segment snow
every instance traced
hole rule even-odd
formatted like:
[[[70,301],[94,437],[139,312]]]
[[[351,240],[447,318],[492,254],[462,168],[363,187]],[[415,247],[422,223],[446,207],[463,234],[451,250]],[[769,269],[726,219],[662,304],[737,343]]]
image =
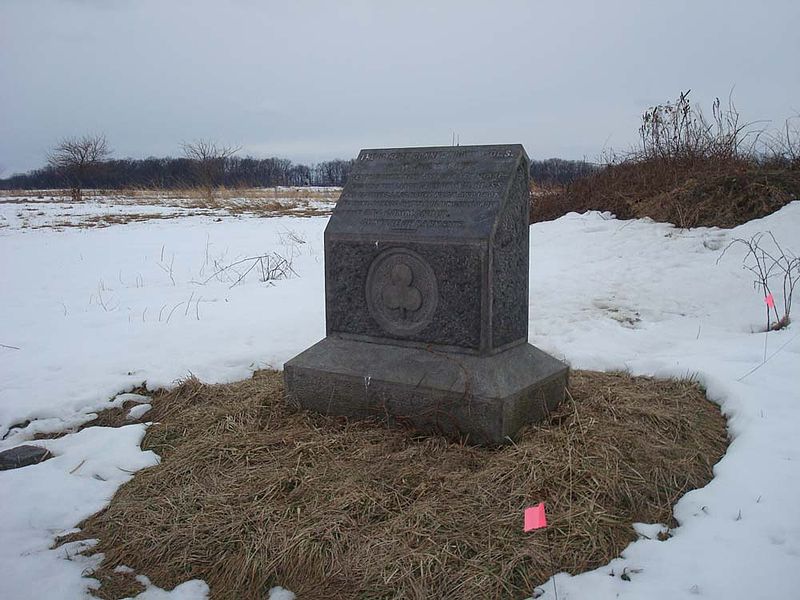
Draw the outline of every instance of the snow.
[[[780,332],[760,333],[765,324],[763,299],[752,287],[751,274],[741,267],[744,250],[734,247],[717,263],[722,250],[732,239],[771,230],[780,242],[797,252],[800,202],[794,202],[776,214],[729,231],[714,229],[683,230],[645,220],[619,221],[606,214],[570,215],[531,227],[530,342],[582,369],[626,369],[636,374],[698,377],[728,419],[731,444],[708,485],[685,495],[674,508],[679,525],[667,541],[658,541],[659,524],[636,524],[640,538],[607,566],[576,576],[559,574],[537,591],[544,598],[627,598],[658,599],[692,596],[723,599],[795,596],[800,582],[800,518],[795,510],[800,493],[800,368],[800,345],[796,324]],[[211,383],[247,378],[253,370],[282,363],[324,336],[323,231],[326,217],[237,217],[215,214],[154,220],[98,229],[27,227],[16,217],[20,204],[0,204],[0,415],[0,450],[31,440],[36,433],[74,428],[99,410],[134,399],[145,415],[148,397],[126,393],[145,382],[150,390],[192,375]],[[0,473],[0,598],[81,597],[94,582],[80,574],[99,559],[76,556],[74,544],[51,550],[52,540],[107,504],[118,486],[158,458],[138,447],[145,425],[130,425],[117,429],[91,428],[53,440],[37,440],[57,456],[38,465]],[[241,259],[273,253],[292,259],[291,277],[264,283],[255,268],[241,283],[230,269],[212,278],[214,272]],[[188,582],[170,592],[150,586],[139,598],[206,598],[209,592],[202,582]],[[273,589],[271,599],[289,598],[289,590]],[[42,223],[56,205],[41,203]]]
[[[135,596],[136,600],[204,600],[209,597],[210,591],[206,583],[200,580],[193,580],[180,584],[170,591],[166,591],[152,584],[146,576],[139,575],[135,577],[141,584],[145,586],[146,590]]]
[[[99,229],[44,230],[0,233],[3,263],[0,272],[0,300],[6,324],[0,332],[0,343],[21,349],[0,348],[0,394],[0,438],[15,424],[34,421],[25,431],[13,430],[0,445],[1,450],[37,432],[56,431],[77,424],[85,414],[107,407],[108,399],[145,382],[151,389],[166,386],[192,373],[204,380],[224,382],[247,378],[256,367],[275,366],[325,334],[321,286],[323,218],[226,219],[219,223],[205,217],[191,217],[179,220],[153,221]],[[253,271],[244,282],[231,288],[231,278],[215,278],[201,285],[215,270],[214,261],[224,264],[274,251],[293,259],[293,269],[299,275],[272,285],[261,284]]]
[[[133,407],[128,411],[127,418],[130,420],[138,420],[149,411],[152,407],[150,403],[145,403]]]
[[[270,589],[269,594],[269,600],[295,600],[295,595],[294,593],[279,586]]]
[[[38,440],[35,444],[47,447],[55,457],[39,464],[0,473],[0,598],[80,598],[91,581],[81,577],[83,571],[98,562],[76,555],[82,544],[68,544],[50,551],[55,536],[71,532],[80,521],[104,508],[119,486],[130,479],[136,470],[159,463],[155,453],[141,451],[139,445],[145,432],[144,425],[129,425],[118,429],[94,427],[53,440]]]
[[[800,493],[800,443],[795,429],[800,421],[800,345],[796,325],[780,332],[756,333],[766,326],[763,297],[752,289],[752,275],[741,267],[743,252],[732,248],[717,265],[720,252],[730,240],[769,230],[786,245],[796,244],[800,221],[800,203],[795,202],[778,213],[730,231],[713,229],[681,230],[643,220],[622,223],[597,214],[568,216],[554,223],[532,227],[531,342],[568,359],[576,368],[627,369],[633,373],[677,377],[695,374],[727,417],[731,444],[724,458],[714,468],[714,479],[704,488],[687,493],[676,505],[674,515],[680,524],[668,541],[656,541],[653,528],[624,551],[621,557],[606,567],[574,577],[562,573],[542,587],[542,598],[672,598],[693,595],[709,598],[796,597],[800,576],[800,519],[795,511]],[[580,240],[580,248],[570,248],[565,240]]]

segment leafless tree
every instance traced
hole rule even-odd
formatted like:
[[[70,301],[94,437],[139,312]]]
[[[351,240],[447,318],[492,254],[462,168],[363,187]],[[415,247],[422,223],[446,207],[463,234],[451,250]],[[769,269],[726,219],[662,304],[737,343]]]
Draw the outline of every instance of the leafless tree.
[[[239,151],[240,147],[221,145],[209,140],[201,140],[190,143],[183,143],[182,147],[185,157],[193,162],[198,183],[204,190],[208,199],[212,199],[214,190],[220,183],[225,172],[226,162]]]
[[[49,165],[67,179],[71,188],[71,194],[74,201],[82,201],[82,189],[90,177],[98,172],[103,162],[112,154],[104,134],[89,134],[81,137],[64,138],[50,151],[47,157]]]

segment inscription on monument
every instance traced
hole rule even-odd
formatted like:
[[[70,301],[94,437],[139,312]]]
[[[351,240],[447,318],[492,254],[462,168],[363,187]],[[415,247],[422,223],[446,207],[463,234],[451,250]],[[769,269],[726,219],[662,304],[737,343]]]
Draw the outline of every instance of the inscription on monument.
[[[405,149],[401,151],[362,151],[336,208],[337,221],[348,222],[351,231],[368,228],[400,233],[417,232],[438,235],[449,232],[455,235],[471,234],[476,235],[487,234],[479,225],[491,223],[507,191],[510,170],[521,155],[516,149],[492,150],[488,147],[455,147],[432,151],[417,149]]]

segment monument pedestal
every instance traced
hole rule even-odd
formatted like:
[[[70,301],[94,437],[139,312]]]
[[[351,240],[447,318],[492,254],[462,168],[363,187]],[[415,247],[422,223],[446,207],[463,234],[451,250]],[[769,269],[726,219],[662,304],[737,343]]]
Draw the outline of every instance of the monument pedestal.
[[[526,342],[493,355],[482,356],[443,351],[439,349],[397,346],[329,336],[284,364],[285,382],[291,398],[304,408],[331,415],[342,415],[355,418],[377,418],[390,422],[407,423],[421,431],[464,436],[472,443],[501,444],[510,442],[523,425],[540,420],[564,398],[569,369],[567,365]]]

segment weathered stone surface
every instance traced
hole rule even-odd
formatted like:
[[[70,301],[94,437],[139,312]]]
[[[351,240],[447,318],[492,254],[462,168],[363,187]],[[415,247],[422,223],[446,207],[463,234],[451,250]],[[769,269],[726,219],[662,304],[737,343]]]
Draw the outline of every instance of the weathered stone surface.
[[[303,407],[325,414],[378,419],[410,425],[421,431],[464,437],[471,443],[502,444],[512,440],[523,425],[543,419],[563,398],[568,375],[568,366],[529,344],[518,345],[504,352],[485,357],[394,345],[383,345],[329,336],[285,364],[284,369],[287,388]]]
[[[405,345],[427,346],[433,344],[464,353],[490,354],[527,340],[528,257],[528,159],[521,145],[362,150],[325,231],[327,332],[358,339]],[[415,300],[414,311],[408,305],[385,303],[394,267],[408,273],[404,283],[408,301]]]
[[[0,452],[0,470],[5,470],[23,467],[41,462],[51,457],[50,452],[45,448],[39,446],[29,445],[23,445]]]
[[[360,339],[407,345],[439,344],[477,353],[481,343],[482,298],[480,285],[483,263],[480,249],[461,246],[436,245],[407,242],[401,246],[370,242],[348,242],[328,241],[326,245],[326,294],[328,299],[326,311],[328,334],[338,334]],[[402,261],[413,269],[412,285],[424,295],[424,304],[418,314],[407,311],[405,316],[387,307],[384,314],[370,311],[370,302],[377,305],[383,290],[377,284],[386,284],[374,276],[368,283],[371,265],[388,260],[396,264]],[[427,285],[425,272],[429,270],[435,275],[436,288]],[[422,257],[424,268],[417,268],[415,257]],[[393,312],[395,327],[381,321],[388,320]],[[433,304],[433,314],[427,317],[426,312]],[[402,329],[411,326],[423,326],[418,329]]]
[[[289,395],[304,407],[330,414],[399,420],[423,430],[465,435],[475,443],[505,443],[526,423],[538,420],[563,399],[569,367],[528,344],[529,253],[528,228],[528,159],[521,145],[362,150],[325,231],[326,339],[285,364],[285,379]]]

